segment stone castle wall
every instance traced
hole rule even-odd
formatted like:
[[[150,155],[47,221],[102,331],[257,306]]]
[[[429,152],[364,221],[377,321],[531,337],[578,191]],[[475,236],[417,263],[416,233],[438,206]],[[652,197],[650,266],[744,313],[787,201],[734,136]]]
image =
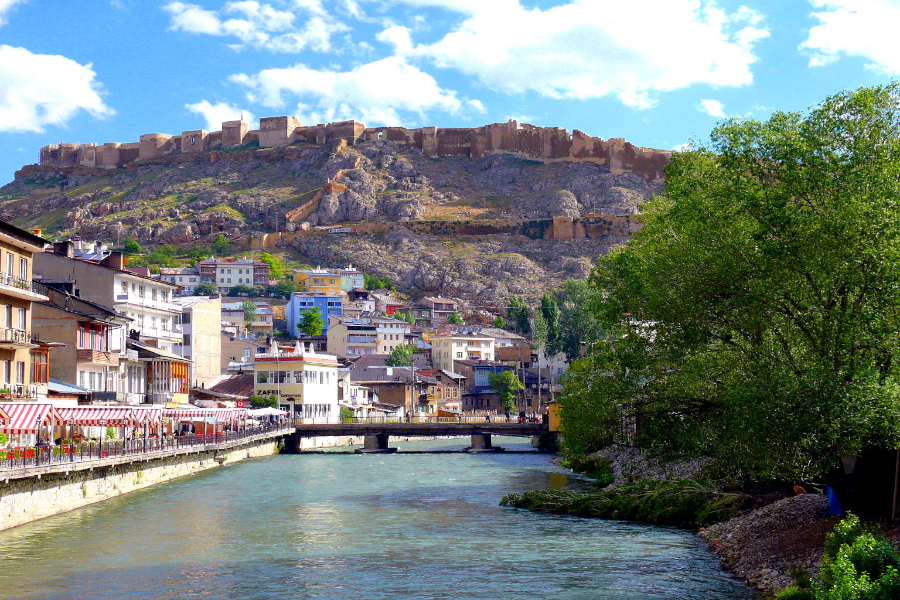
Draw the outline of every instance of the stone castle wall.
[[[498,235],[503,234],[524,235],[533,239],[554,240],[567,240],[587,238],[628,237],[642,229],[640,221],[632,215],[596,215],[582,218],[559,217],[535,220],[517,219],[474,220],[466,221],[415,221],[401,224],[413,233],[424,235]],[[310,229],[291,232],[275,232],[249,238],[250,248],[256,250],[275,248],[281,244],[299,238],[334,235],[328,229]],[[338,235],[369,235],[386,233],[398,224],[385,222],[368,222],[356,224],[340,224],[336,229],[349,229],[353,231]]]
[[[401,147],[420,150],[428,157],[457,156],[477,158],[493,153],[508,153],[543,162],[568,161],[587,161],[607,166],[612,173],[630,172],[643,176],[649,180],[662,178],[664,168],[671,156],[671,152],[638,147],[620,138],[605,139],[590,136],[579,130],[570,133],[565,129],[540,127],[511,121],[474,128],[447,128],[425,127],[418,129],[395,127],[366,128],[364,124],[352,120],[304,127],[295,117],[279,116],[260,119],[260,130],[250,130],[244,121],[223,122],[221,131],[189,130],[177,135],[154,133],[143,134],[136,143],[77,144],[63,143],[44,146],[40,151],[40,166],[80,166],[103,169],[116,169],[167,156],[205,152],[237,147],[257,140],[260,148],[277,148],[299,143],[324,145],[343,141],[350,145],[381,140],[391,142]]]

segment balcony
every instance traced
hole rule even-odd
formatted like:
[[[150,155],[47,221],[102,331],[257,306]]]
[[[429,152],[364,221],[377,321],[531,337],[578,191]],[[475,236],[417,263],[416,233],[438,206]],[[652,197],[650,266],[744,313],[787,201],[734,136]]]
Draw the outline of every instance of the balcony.
[[[115,402],[117,399],[117,395],[115,391],[90,391],[90,398],[91,402]]]
[[[88,363],[115,366],[119,365],[119,356],[115,353],[89,349],[76,349],[76,360],[80,363]]]
[[[38,396],[38,385],[8,384],[0,384],[0,400],[35,400]]]
[[[28,348],[33,347],[31,332],[25,330],[8,328],[0,328],[0,347],[7,348]]]
[[[10,274],[0,273],[0,294],[2,294],[24,300],[35,301],[44,301],[48,299],[46,295],[40,292],[43,286],[34,284],[31,280],[18,277]]]
[[[348,343],[376,343],[376,336],[352,336],[352,335],[347,338]]]

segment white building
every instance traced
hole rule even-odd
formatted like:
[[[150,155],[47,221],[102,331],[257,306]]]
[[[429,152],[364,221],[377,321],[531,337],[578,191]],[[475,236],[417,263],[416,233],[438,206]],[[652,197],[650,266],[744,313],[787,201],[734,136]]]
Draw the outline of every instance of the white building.
[[[378,316],[352,316],[340,315],[330,317],[330,325],[327,331],[327,348],[341,357],[349,357],[370,354],[388,354],[397,346],[406,344],[406,337],[410,332],[410,327],[408,323],[393,318]]]
[[[275,395],[281,407],[305,419],[325,420],[337,418],[339,414],[338,401],[338,367],[337,356],[317,353],[298,340],[292,347],[279,348],[274,341],[268,351],[254,356],[254,394],[262,396]]]
[[[451,333],[432,336],[430,341],[432,348],[432,362],[435,368],[444,369],[456,373],[455,361],[464,360],[495,361],[494,338],[486,335],[467,333]]]

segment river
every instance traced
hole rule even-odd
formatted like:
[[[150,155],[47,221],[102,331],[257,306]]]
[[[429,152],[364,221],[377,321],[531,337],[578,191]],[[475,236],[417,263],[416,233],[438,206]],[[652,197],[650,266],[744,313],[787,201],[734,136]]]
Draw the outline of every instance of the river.
[[[460,449],[466,440],[399,443],[400,453],[389,455],[357,455],[341,451],[253,459],[160,485],[0,533],[0,597],[23,599],[313,599],[587,598],[596,599],[751,599],[751,591],[726,574],[694,534],[679,529],[539,514],[497,506],[506,493],[549,487],[585,485],[580,479],[551,464],[549,456],[535,453],[465,454],[402,453],[408,451]],[[494,440],[508,449],[527,449],[521,440]]]

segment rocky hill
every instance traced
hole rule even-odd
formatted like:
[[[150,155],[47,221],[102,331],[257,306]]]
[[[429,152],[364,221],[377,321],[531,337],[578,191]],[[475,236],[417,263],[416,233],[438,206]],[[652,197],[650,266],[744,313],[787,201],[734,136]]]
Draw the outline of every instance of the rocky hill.
[[[155,244],[192,245],[221,233],[234,241],[237,250],[249,250],[253,239],[272,232],[297,233],[327,226],[384,223],[378,231],[353,235],[286,236],[275,244],[286,257],[310,264],[335,265],[350,262],[376,275],[387,275],[405,288],[466,298],[477,304],[497,304],[510,294],[534,296],[568,278],[585,276],[597,256],[627,239],[629,228],[611,229],[606,235],[576,239],[543,239],[513,232],[467,235],[433,226],[428,234],[416,233],[411,225],[423,222],[523,222],[560,217],[636,215],[642,202],[662,192],[664,182],[630,173],[611,173],[608,167],[594,162],[542,162],[510,154],[428,157],[420,150],[381,140],[360,142],[350,147],[342,141],[327,145],[298,142],[281,148],[260,148],[250,144],[215,153],[170,155],[138,162],[119,169],[105,170],[75,165],[32,165],[17,173],[16,181],[0,188],[0,217],[24,228],[42,228],[46,237],[79,236],[118,243],[131,235],[146,247]]]

